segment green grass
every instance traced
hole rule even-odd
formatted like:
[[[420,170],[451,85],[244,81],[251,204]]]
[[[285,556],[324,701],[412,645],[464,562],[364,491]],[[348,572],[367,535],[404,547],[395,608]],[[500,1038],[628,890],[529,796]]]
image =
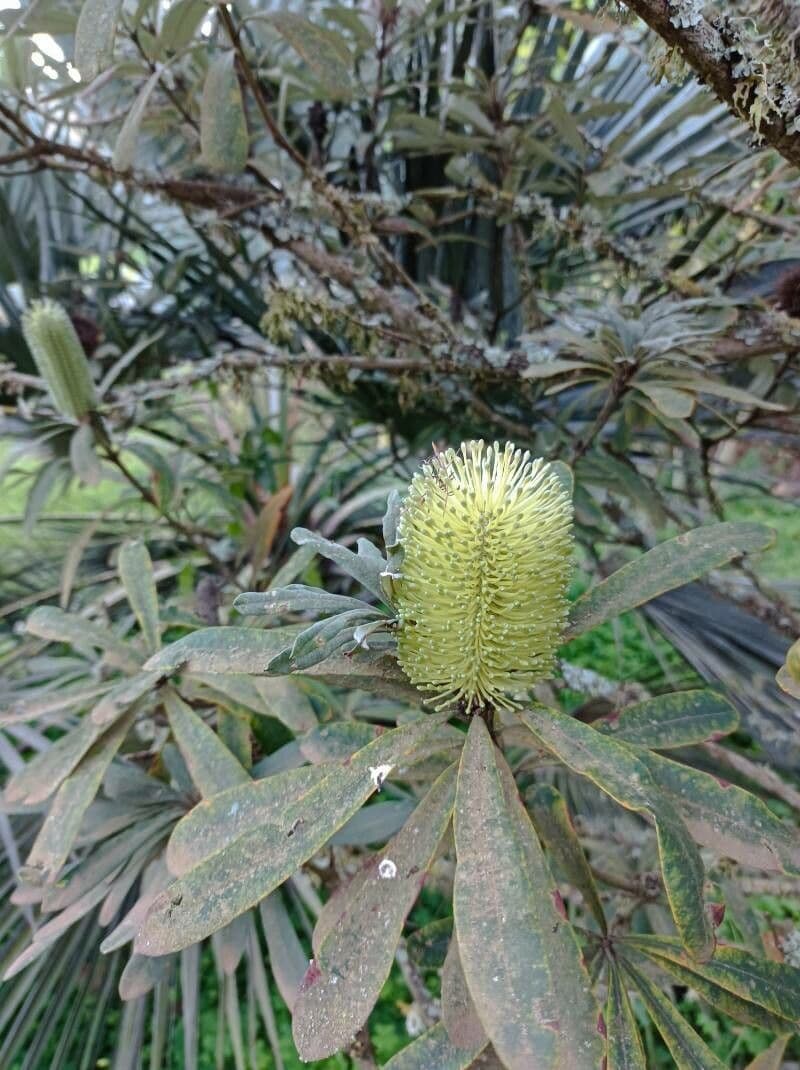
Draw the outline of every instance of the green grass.
[[[635,681],[654,691],[685,688],[699,685],[699,677],[678,652],[638,614],[628,613],[613,621],[608,622],[574,639],[564,646],[561,653],[564,659],[581,667],[591,669],[613,680],[624,682]]]
[[[775,545],[760,556],[757,563],[759,572],[769,579],[778,580],[791,580],[800,583],[800,508],[797,504],[779,499],[765,499],[761,494],[749,496],[742,496],[728,502],[725,508],[726,519],[733,521],[757,520],[774,528],[776,535]]]

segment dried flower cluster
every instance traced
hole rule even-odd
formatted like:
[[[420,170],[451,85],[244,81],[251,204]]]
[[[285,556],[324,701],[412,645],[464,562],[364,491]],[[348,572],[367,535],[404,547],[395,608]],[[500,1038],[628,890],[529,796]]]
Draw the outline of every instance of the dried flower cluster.
[[[299,328],[304,330],[321,332],[330,336],[340,338],[355,352],[366,355],[373,352],[377,339],[369,325],[364,323],[344,305],[335,305],[320,292],[308,294],[296,288],[290,289],[274,288],[266,294],[268,309],[260,323],[261,329],[271,343],[284,346],[292,343]]]

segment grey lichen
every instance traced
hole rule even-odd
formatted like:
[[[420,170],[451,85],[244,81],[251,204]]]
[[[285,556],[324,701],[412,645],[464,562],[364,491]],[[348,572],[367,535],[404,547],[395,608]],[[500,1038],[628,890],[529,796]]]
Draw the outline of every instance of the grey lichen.
[[[670,46],[660,38],[654,38],[648,50],[648,57],[649,69],[655,81],[660,82],[665,81],[678,86],[683,85],[690,73],[690,68],[678,49]]]
[[[702,0],[669,0],[669,8],[674,11],[670,18],[671,24],[677,28],[691,28],[701,25],[704,20]]]
[[[786,48],[786,41],[781,35],[770,37],[761,33],[752,19],[738,18],[726,12],[712,14],[703,23],[709,34],[708,51],[711,56],[729,64],[732,78],[737,82],[733,97],[734,107],[753,129],[758,141],[762,140],[764,123],[782,122],[789,132],[798,130],[798,97],[792,87],[797,78],[796,67],[792,59],[793,51]]]
[[[789,965],[800,969],[800,929],[794,928],[782,939],[781,946],[785,960]]]

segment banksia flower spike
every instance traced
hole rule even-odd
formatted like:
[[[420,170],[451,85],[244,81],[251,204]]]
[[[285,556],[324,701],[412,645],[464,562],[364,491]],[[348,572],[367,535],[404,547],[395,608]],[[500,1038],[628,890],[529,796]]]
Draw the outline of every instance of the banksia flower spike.
[[[413,683],[434,696],[437,707],[457,704],[469,712],[488,707],[511,708],[516,702],[508,693],[525,689],[552,671],[567,617],[566,591],[572,565],[571,500],[554,470],[542,459],[534,459],[511,444],[486,446],[483,441],[473,441],[435,456],[415,475],[401,511],[398,534],[403,556],[401,572],[394,585],[394,598],[398,611],[398,660]]]
[[[47,385],[54,405],[61,415],[80,421],[96,404],[96,395],[86,355],[73,325],[64,309],[53,301],[47,299],[33,302],[22,318],[23,334],[40,373]]]

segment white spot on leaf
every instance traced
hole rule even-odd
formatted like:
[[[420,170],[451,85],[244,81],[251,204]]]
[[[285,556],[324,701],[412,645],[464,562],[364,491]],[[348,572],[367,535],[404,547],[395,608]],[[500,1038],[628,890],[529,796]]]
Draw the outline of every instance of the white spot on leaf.
[[[391,772],[394,766],[387,764],[383,764],[376,767],[370,767],[369,771],[371,780],[376,790],[380,791],[382,786],[390,772]]]
[[[379,863],[378,870],[379,877],[382,879],[394,879],[397,874],[397,866],[391,859],[385,858]]]

